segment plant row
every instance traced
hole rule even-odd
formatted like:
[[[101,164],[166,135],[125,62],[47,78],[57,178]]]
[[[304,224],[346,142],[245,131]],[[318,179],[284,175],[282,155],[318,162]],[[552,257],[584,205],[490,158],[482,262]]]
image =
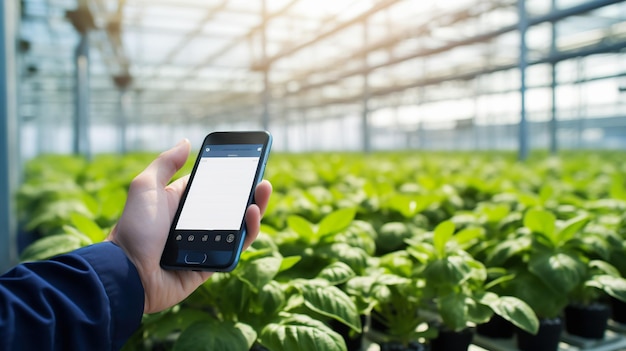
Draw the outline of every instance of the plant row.
[[[475,330],[494,336],[486,327],[500,319],[519,332],[518,341],[535,334],[546,324],[562,326],[561,317],[576,307],[604,305],[610,301],[626,301],[626,257],[624,249],[626,237],[626,167],[619,163],[620,153],[582,153],[548,157],[539,153],[526,163],[517,163],[509,153],[455,154],[396,153],[273,155],[267,167],[267,176],[275,187],[259,238],[242,256],[240,265],[232,273],[217,273],[182,303],[162,313],[146,316],[141,328],[126,345],[126,349],[331,350],[358,349],[364,332],[385,349],[418,350],[425,344],[433,350],[452,350],[450,334],[466,335],[465,350]],[[25,170],[26,180],[17,197],[24,229],[42,236],[23,252],[23,260],[41,259],[101,240],[120,215],[130,181],[154,156],[139,154],[121,157],[103,155],[91,162],[68,156],[47,156],[31,161]],[[543,341],[538,346],[523,340],[520,349],[556,350],[556,344]],[[567,322],[568,333],[576,333],[574,322]]]

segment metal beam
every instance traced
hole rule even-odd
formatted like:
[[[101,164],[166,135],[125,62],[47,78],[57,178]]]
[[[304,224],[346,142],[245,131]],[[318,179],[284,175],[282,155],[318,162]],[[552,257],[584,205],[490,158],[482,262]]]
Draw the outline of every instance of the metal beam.
[[[551,154],[556,155],[558,146],[557,141],[558,136],[557,131],[557,100],[556,96],[557,84],[557,63],[553,62],[550,66],[551,70],[551,112],[550,110],[551,117],[549,125],[550,133],[549,131],[550,141],[549,149]],[[556,38],[557,34],[556,27],[556,23],[551,23],[551,31],[550,54],[553,55],[557,52],[556,43]],[[556,11],[556,0],[551,0],[551,12]]]
[[[17,22],[19,17],[18,1],[1,1],[0,6],[0,171],[0,273],[4,272],[17,262],[16,214],[14,204],[14,197],[18,182],[20,165],[19,160],[18,129],[16,88],[17,84],[16,55]]]
[[[485,42],[500,36],[504,34],[518,30],[518,24],[513,24],[471,37],[450,42],[444,45],[438,47],[421,50],[405,55],[392,58],[385,62],[367,67],[350,70],[336,77],[330,78],[313,84],[303,85],[299,89],[292,92],[289,92],[285,95],[296,95],[302,91],[319,88],[327,85],[336,83],[347,78],[364,74],[364,72],[371,72],[378,69],[402,63],[417,58],[430,56],[452,50],[457,47],[470,45]],[[616,3],[622,2],[624,0],[597,0],[592,2],[548,13],[548,14],[527,19],[528,26],[532,26],[547,22],[555,22],[563,19],[569,16],[578,15],[606,6]]]
[[[520,120],[518,128],[519,128],[519,142],[518,159],[522,161],[526,160],[528,156],[528,151],[529,147],[528,142],[528,129],[526,111],[526,71],[528,64],[528,57],[527,59],[528,50],[526,40],[526,34],[529,26],[526,5],[526,0],[518,0],[518,14],[519,38],[520,42],[518,67],[520,74],[520,87],[519,91],[520,95]]]
[[[590,0],[581,4],[563,9],[551,11],[543,15],[529,18],[527,20],[529,26],[534,26],[546,22],[555,22],[571,16],[580,15],[604,7],[622,2],[625,0]]]
[[[439,84],[446,81],[459,80],[470,80],[482,75],[513,69],[519,67],[518,63],[510,63],[501,65],[447,75],[416,80],[406,84],[402,84],[388,87],[379,88],[370,92],[370,97],[382,96],[408,89],[423,86]],[[626,41],[623,41],[610,44],[601,43],[576,50],[561,52],[531,61],[527,61],[527,66],[546,63],[563,61],[568,59],[602,53],[615,52],[626,48]],[[343,98],[335,99],[328,99],[312,105],[300,106],[308,109],[311,108],[325,106],[329,104],[337,104],[352,103],[361,100],[360,94]]]
[[[185,37],[180,40],[171,50],[169,50],[162,62],[155,66],[152,76],[148,77],[143,77],[145,81],[149,82],[158,77],[160,68],[166,65],[171,64],[178,54],[190,43],[192,39],[201,35],[206,24],[209,21],[221,11],[225,9],[228,4],[229,0],[223,0],[221,3],[209,9],[206,14],[191,31],[186,33]]]
[[[417,58],[430,56],[448,51],[457,47],[480,43],[514,30],[517,27],[513,25],[505,27],[469,38],[448,43],[439,47],[426,49],[400,56],[395,57],[385,62],[369,66],[348,71],[339,76],[316,83],[303,86],[296,91],[286,94],[291,95],[299,94],[304,91],[318,88],[339,82],[347,78],[368,73],[386,67],[391,66]]]
[[[453,74],[427,78],[413,81],[409,83],[380,88],[370,91],[370,97],[377,97],[384,96],[414,88],[439,84],[446,81],[463,80],[470,80],[483,75],[514,69],[518,67],[517,62],[464,72],[458,72]],[[528,62],[528,65],[535,65],[549,62],[593,54],[600,53],[614,52],[626,48],[626,41],[610,45],[602,44],[596,45],[571,52],[561,52]],[[352,104],[358,102],[363,96],[359,94],[338,99],[329,98],[305,105],[301,104],[295,104],[285,107],[285,111],[300,109],[310,109],[339,104]],[[236,107],[223,107],[215,114],[209,114],[207,118],[216,117],[223,114],[245,111],[256,108],[258,104],[253,101],[246,103],[240,100]],[[599,76],[592,78],[575,80],[567,83],[581,83],[617,77],[625,77],[626,73],[619,73],[614,75]],[[531,88],[548,88],[550,85],[535,85]],[[508,89],[500,92],[509,93]],[[435,100],[430,102],[442,101],[440,100]]]
[[[252,65],[253,69],[262,69],[271,65],[277,61],[285,57],[293,54],[301,50],[336,34],[347,28],[362,22],[371,16],[388,7],[389,7],[402,0],[385,0],[387,1],[378,2],[368,10],[324,32],[309,40],[284,49],[272,57],[268,58],[264,58],[262,62]]]
[[[366,54],[374,51],[392,48],[406,40],[411,39],[430,34],[433,28],[440,27],[449,27],[466,20],[474,18],[493,10],[513,4],[513,3],[492,3],[489,7],[477,7],[473,5],[453,13],[445,13],[437,15],[427,21],[427,22],[393,35],[387,36],[384,39],[371,43],[344,57],[333,61],[333,67],[342,67],[351,62],[362,57]],[[318,67],[299,73],[295,76],[289,78],[289,81],[301,81],[315,74],[328,72],[329,68],[327,63]],[[514,30],[515,26],[511,26],[509,30]]]
[[[80,33],[80,39],[75,51],[74,61],[75,65],[75,91],[74,95],[75,111],[73,123],[73,150],[76,155],[84,155],[89,158],[90,154],[89,125],[89,53],[88,32]]]
[[[176,92],[183,82],[185,82],[195,77],[196,72],[209,65],[217,59],[231,51],[241,43],[246,41],[262,28],[262,22],[260,24],[252,28],[245,34],[224,45],[224,46],[216,50],[205,58],[198,64],[195,65],[189,69],[187,74],[180,78],[179,83],[175,85],[169,93],[163,95],[164,99],[168,98],[170,99],[175,95],[170,92]],[[267,15],[266,22],[268,22],[277,17],[284,15],[290,8],[296,4],[299,0],[292,0],[280,9],[272,13]]]

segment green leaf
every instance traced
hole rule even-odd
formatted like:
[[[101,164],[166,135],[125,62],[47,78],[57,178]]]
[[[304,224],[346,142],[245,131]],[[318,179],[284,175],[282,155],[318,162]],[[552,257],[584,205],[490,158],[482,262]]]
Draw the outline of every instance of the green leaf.
[[[626,180],[622,174],[617,173],[612,175],[612,180],[610,190],[610,198],[618,199],[622,200],[626,200],[626,187],[623,185],[626,184]]]
[[[367,266],[367,260],[369,256],[367,254],[364,250],[342,243],[334,243],[329,246],[325,246],[318,249],[318,253],[324,257],[331,258],[331,259],[346,263],[352,270],[358,274],[361,274]]]
[[[332,285],[336,285],[341,284],[347,281],[356,275],[352,269],[346,264],[342,262],[334,262],[326,267],[318,274],[318,278],[324,279],[328,281]]]
[[[561,314],[563,309],[569,301],[565,291],[555,291],[545,285],[545,283],[536,276],[527,271],[516,274],[516,278],[509,282],[512,294],[528,304],[533,310],[539,318],[553,318]]]
[[[151,336],[159,340],[163,340],[175,333],[186,329],[194,323],[201,321],[207,321],[212,319],[211,315],[207,314],[206,312],[190,308],[180,308],[174,307],[166,313],[153,320],[151,319],[143,320],[142,323]]]
[[[263,257],[246,263],[241,269],[234,272],[236,275],[250,287],[252,291],[256,292],[266,284],[270,282],[278,273],[281,266],[282,258],[278,257],[270,256],[268,257]]]
[[[100,209],[100,216],[109,220],[114,220],[120,216],[123,209],[123,205],[126,201],[127,193],[125,189],[118,187],[117,188],[110,190],[103,195],[102,202]]]
[[[448,241],[454,234],[455,226],[453,222],[449,221],[444,221],[437,226],[434,231],[433,241],[435,249],[440,257],[444,257],[445,253],[445,246]]]
[[[272,281],[267,284],[263,286],[259,292],[258,300],[259,302],[258,307],[258,312],[268,316],[272,316],[280,310],[286,303],[286,299],[285,294],[279,283],[275,281]]]
[[[399,212],[406,218],[410,218],[414,216],[418,212],[417,203],[413,198],[406,195],[398,194],[396,193],[390,196],[388,200],[388,204],[389,208],[393,209]]]
[[[537,232],[545,235],[552,240],[554,239],[553,237],[555,230],[556,221],[556,217],[551,212],[543,210],[531,209],[525,214],[524,219],[524,226],[528,228],[534,232]]]
[[[585,270],[585,265],[572,255],[565,253],[554,253],[550,254],[539,254],[531,255],[529,262],[529,270],[540,279],[555,292],[561,292],[568,293],[581,283]]]
[[[492,308],[495,313],[516,326],[532,334],[536,334],[539,327],[539,322],[537,316],[528,304],[516,297],[508,296],[501,296],[494,300],[486,302],[486,305]]]
[[[33,261],[46,259],[75,250],[81,247],[82,242],[79,238],[73,235],[65,234],[58,234],[45,237],[37,240],[24,249],[20,257],[20,261]]]
[[[398,251],[395,251],[385,255],[380,258],[379,266],[387,269],[391,273],[396,274],[402,276],[408,277],[412,275],[413,266],[413,262],[407,250],[402,250]]]
[[[585,215],[581,215],[570,219],[565,222],[563,228],[559,232],[557,236],[558,244],[559,246],[566,242],[570,240],[583,228],[588,224],[590,220],[589,216]]]
[[[298,288],[302,293],[305,305],[312,310],[316,312],[339,321],[348,326],[357,332],[361,332],[361,321],[356,307],[351,299],[341,290],[334,286],[300,285]]]
[[[376,250],[380,252],[391,252],[400,249],[404,244],[404,240],[411,237],[411,232],[407,224],[400,222],[386,222],[379,230],[378,236],[376,240]]]
[[[541,202],[544,203],[551,199],[554,195],[555,191],[553,186],[549,184],[545,184],[540,190],[539,195]]]
[[[213,319],[208,321],[203,321],[195,323],[183,331],[175,343],[173,349],[175,351],[204,351],[227,350],[249,350],[256,339],[256,332],[248,325],[241,323],[235,323],[231,321],[218,321]]]
[[[260,340],[262,345],[273,351],[313,350],[330,351],[348,351],[342,336],[333,331],[323,323],[303,315],[298,315],[279,323],[272,323],[267,325],[260,333]],[[231,347],[226,350],[245,350]]]
[[[90,213],[93,214],[97,213],[99,209],[99,204],[97,200],[87,192],[82,192],[79,198],[83,204],[87,207]]]
[[[593,281],[598,282],[598,287],[605,291],[609,295],[621,301],[626,302],[626,279],[618,277],[607,275],[594,276]]]
[[[375,284],[385,285],[389,286],[394,285],[399,285],[408,284],[412,281],[410,279],[392,274],[381,274],[380,276],[376,277]]]
[[[613,276],[617,277],[621,277],[620,273],[619,272],[616,267],[607,262],[600,260],[591,260],[588,265],[590,269],[594,270],[598,270],[604,273],[604,274]]]
[[[85,246],[90,245],[94,243],[91,238],[90,238],[84,234],[76,228],[68,225],[64,225],[62,228],[64,233],[70,235],[77,237],[80,241],[81,242],[81,246]]]
[[[472,228],[467,228],[460,231],[454,235],[455,240],[461,245],[469,243],[477,239],[484,237],[485,230],[481,227],[470,227]]]
[[[531,242],[530,238],[526,237],[517,238],[506,240],[498,244],[489,254],[486,262],[488,266],[501,266],[508,260],[514,257],[519,256],[525,251],[531,247]]]
[[[437,299],[437,306],[440,314],[445,325],[453,331],[457,331],[461,330],[467,326],[467,306],[464,295],[452,293]]]
[[[105,238],[106,234],[92,219],[82,214],[78,213],[72,213],[70,216],[71,222],[78,230],[89,238],[93,242],[100,242]]]
[[[473,298],[468,297],[464,300],[467,306],[467,317],[468,321],[477,324],[487,323],[494,313],[492,309],[488,306],[481,303]]]
[[[353,208],[344,208],[333,212],[323,218],[319,225],[317,233],[318,237],[322,237],[327,235],[336,233],[348,227],[354,219],[357,211]]]
[[[509,206],[503,204],[497,205],[499,204],[488,204],[479,208],[479,211],[483,213],[486,217],[487,222],[494,223],[500,222],[503,219],[511,212]]]
[[[279,271],[280,273],[289,269],[299,262],[300,262],[302,257],[300,256],[291,256],[287,257],[284,257],[282,260]]]
[[[448,289],[464,282],[471,276],[472,270],[464,258],[457,256],[451,256],[441,259],[439,259],[428,264],[428,265],[424,271],[424,276],[427,280],[427,284],[437,289]]]
[[[30,218],[26,225],[27,230],[49,230],[56,225],[68,224],[71,213],[80,213],[89,216],[93,216],[85,204],[78,199],[65,199],[47,203],[44,207],[43,205],[40,211],[39,211]]]
[[[313,229],[313,225],[308,221],[302,217],[296,215],[292,215],[287,218],[287,223],[288,227],[297,233],[308,242],[314,242],[317,238],[317,237]]]

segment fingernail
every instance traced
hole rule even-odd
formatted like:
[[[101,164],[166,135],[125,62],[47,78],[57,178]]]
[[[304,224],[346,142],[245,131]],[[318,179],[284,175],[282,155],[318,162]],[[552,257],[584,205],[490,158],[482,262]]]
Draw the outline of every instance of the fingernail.
[[[184,138],[178,142],[175,146],[176,147],[180,146],[188,141],[188,139],[186,138]]]

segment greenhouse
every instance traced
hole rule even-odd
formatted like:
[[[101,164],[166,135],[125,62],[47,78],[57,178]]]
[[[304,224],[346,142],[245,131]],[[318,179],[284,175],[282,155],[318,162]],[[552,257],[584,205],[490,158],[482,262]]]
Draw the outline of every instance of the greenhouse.
[[[4,0],[0,5],[0,266],[0,336],[0,349],[91,349],[154,350],[495,351],[626,350],[626,1],[615,0]],[[94,322],[102,337],[68,314],[19,317],[17,310],[32,314],[66,308],[87,317],[101,304],[111,320]],[[129,263],[118,293],[112,295],[108,275],[118,273],[89,261],[105,250],[110,265]],[[152,264],[161,276],[178,277],[185,294],[157,305],[172,284],[151,285]],[[49,268],[69,261],[84,264],[90,277],[80,278]],[[14,288],[21,269],[43,274],[29,289]],[[48,320],[39,339],[37,326],[27,333],[19,320]],[[127,233],[134,228],[152,243],[138,244]],[[142,262],[138,253],[151,247],[160,251]],[[157,177],[156,186],[145,188],[148,175]],[[115,324],[117,308],[124,310],[123,323]],[[128,297],[127,305],[116,305],[116,296]],[[189,286],[183,277],[203,277]],[[216,271],[212,276],[184,270]]]

